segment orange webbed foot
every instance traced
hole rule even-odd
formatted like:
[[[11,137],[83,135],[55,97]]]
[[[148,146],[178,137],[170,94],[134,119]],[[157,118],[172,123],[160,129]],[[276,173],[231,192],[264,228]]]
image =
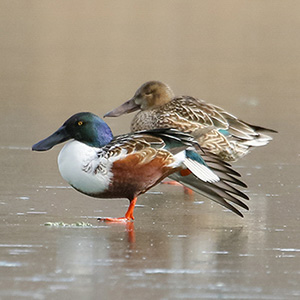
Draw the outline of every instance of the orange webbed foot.
[[[133,221],[134,219],[133,213],[134,209],[137,199],[138,198],[134,198],[130,203],[129,207],[125,215],[125,217],[115,218],[108,218],[106,217],[102,218],[98,218],[98,221],[107,222],[121,223],[125,223]]]
[[[125,223],[130,222],[135,219],[133,218],[131,219],[126,217],[114,218],[105,217],[101,218],[96,219],[101,222],[106,222],[121,223]]]

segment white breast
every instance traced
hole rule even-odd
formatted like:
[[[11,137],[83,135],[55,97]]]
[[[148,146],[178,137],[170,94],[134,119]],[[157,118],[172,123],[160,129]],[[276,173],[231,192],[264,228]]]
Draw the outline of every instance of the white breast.
[[[88,194],[95,194],[103,192],[108,188],[112,174],[110,171],[112,163],[107,160],[101,161],[97,154],[97,149],[80,142],[73,140],[66,144],[60,152],[58,158],[58,166],[62,177],[71,185],[83,193]],[[95,171],[100,162],[102,166],[102,170],[98,172]]]

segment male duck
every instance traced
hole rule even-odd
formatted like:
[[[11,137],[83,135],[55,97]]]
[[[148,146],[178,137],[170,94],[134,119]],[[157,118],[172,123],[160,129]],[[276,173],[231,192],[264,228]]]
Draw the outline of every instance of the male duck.
[[[201,146],[207,149],[221,158],[226,161],[234,161],[242,157],[248,153],[251,147],[262,146],[267,144],[272,138],[263,132],[276,132],[276,131],[258,126],[251,125],[237,118],[219,107],[196,98],[188,96],[182,96],[176,97],[169,86],[159,81],[150,81],[143,84],[136,92],[132,99],[115,109],[107,113],[104,117],[115,117],[123,114],[141,110],[133,119],[131,125],[131,131],[147,130],[157,128],[175,128],[184,132],[190,133],[197,139]]]
[[[130,202],[129,208],[124,217],[120,218],[105,218],[104,221],[126,222],[134,219],[133,214],[135,204],[138,196],[142,194],[168,176],[172,176],[178,181],[224,206],[241,216],[241,212],[226,201],[230,201],[248,210],[248,207],[238,198],[249,199],[246,195],[235,188],[230,184],[245,187],[245,184],[236,178],[239,174],[230,168],[228,164],[220,160],[213,154],[202,151],[192,136],[173,129],[159,129],[139,132],[113,137],[111,130],[104,121],[92,113],[82,112],[72,116],[55,132],[45,139],[33,145],[32,150],[39,151],[49,150],[55,145],[70,140],[61,150],[58,157],[59,170],[63,178],[75,189],[89,196],[101,198],[128,198]]]

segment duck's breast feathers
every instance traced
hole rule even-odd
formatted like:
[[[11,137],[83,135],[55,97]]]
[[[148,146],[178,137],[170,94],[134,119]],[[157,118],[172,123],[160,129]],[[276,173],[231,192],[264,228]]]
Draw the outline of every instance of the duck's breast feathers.
[[[63,147],[58,156],[58,164],[59,170],[62,176],[71,186],[85,194],[92,195],[103,192],[108,188],[112,175],[110,171],[112,162],[104,158],[98,156],[97,150],[98,148],[91,147],[75,140],[72,140]]]
[[[96,197],[121,198],[125,197],[131,199],[150,188],[171,173],[176,171],[176,161],[180,159],[165,148],[163,140],[154,136],[140,134],[138,135],[124,135],[118,137],[104,147],[100,148],[91,147],[83,143],[76,141],[72,141],[65,145],[61,151],[58,158],[58,163],[60,172],[63,178],[76,189],[85,194]],[[183,157],[177,164],[182,163]]]

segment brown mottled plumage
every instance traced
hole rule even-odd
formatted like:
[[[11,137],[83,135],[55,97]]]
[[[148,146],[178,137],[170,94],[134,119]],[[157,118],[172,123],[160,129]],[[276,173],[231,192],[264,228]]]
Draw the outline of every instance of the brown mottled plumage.
[[[148,130],[158,128],[175,128],[181,131],[190,133],[196,138],[202,147],[217,155],[222,159],[226,161],[234,161],[246,155],[252,147],[261,146],[266,145],[272,138],[263,132],[277,132],[273,130],[257,126],[251,125],[237,118],[223,109],[219,107],[196,98],[188,96],[183,96],[175,97],[173,92],[168,85],[158,81],[150,81],[142,85],[136,92],[134,97],[119,107],[106,114],[105,116],[114,117],[135,111],[140,110],[133,119],[131,125],[131,131]]]

